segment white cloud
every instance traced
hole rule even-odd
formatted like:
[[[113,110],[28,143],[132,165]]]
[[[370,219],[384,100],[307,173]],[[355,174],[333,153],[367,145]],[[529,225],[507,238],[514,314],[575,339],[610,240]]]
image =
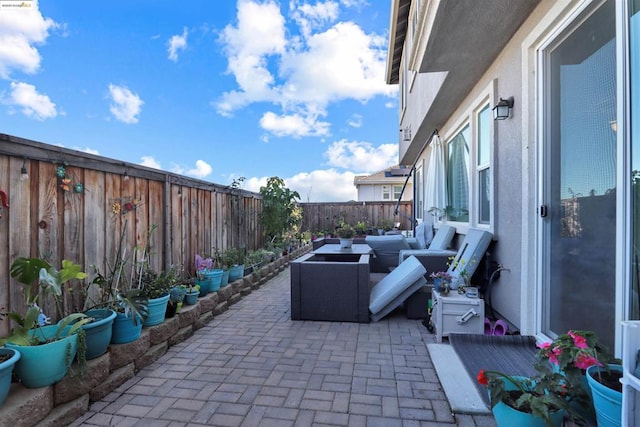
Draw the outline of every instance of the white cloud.
[[[264,129],[277,136],[290,136],[297,138],[308,136],[325,136],[329,134],[330,123],[318,120],[318,115],[308,113],[304,115],[298,113],[286,115],[278,115],[272,112],[266,112],[260,120],[260,126]]]
[[[327,158],[328,165],[353,170],[357,172],[371,173],[379,171],[399,163],[398,144],[382,144],[376,147],[367,142],[351,142],[344,140],[333,142],[323,155]]]
[[[110,107],[110,111],[114,115],[116,119],[124,123],[130,124],[134,124],[138,122],[138,116],[141,112],[141,108],[144,103],[138,95],[131,92],[127,87],[110,84],[109,87],[109,92],[112,103]]]
[[[297,191],[300,195],[300,202],[341,202],[353,200],[357,199],[357,191],[354,185],[354,179],[355,175],[351,172],[339,172],[334,169],[329,169],[325,170],[316,170],[309,172],[300,173],[288,178],[283,178],[285,182],[285,186],[293,191]],[[268,177],[253,177],[245,180],[243,188],[249,191],[258,192],[260,187],[266,185]]]
[[[9,100],[4,102],[15,106],[20,107],[24,115],[41,121],[46,119],[55,118],[58,114],[56,108],[56,104],[52,102],[48,96],[37,92],[35,86],[21,82],[11,82],[10,86],[11,90]]]
[[[234,75],[240,90],[227,92],[214,104],[220,114],[229,116],[237,109],[256,101],[272,100],[276,95],[272,93],[270,86],[274,83],[274,78],[268,68],[267,59],[271,55],[284,53],[286,41],[285,36],[285,22],[276,3],[272,1],[258,3],[247,0],[238,0],[238,22],[236,27],[229,25],[221,32],[220,40],[223,44],[228,60],[227,72]]]
[[[202,179],[208,176],[212,173],[213,169],[209,164],[202,160],[197,160],[194,168],[188,170],[184,173],[187,175]]]
[[[335,22],[339,16],[339,4],[335,1],[317,1],[314,5],[290,1],[291,16],[300,29],[302,36],[293,36],[287,40],[284,19],[277,4],[271,0],[261,3],[250,0],[239,0],[238,5],[237,23],[226,27],[220,37],[228,62],[228,72],[234,75],[238,88],[222,94],[213,104],[222,116],[232,116],[234,111],[256,102],[267,102],[281,107],[283,111],[266,113],[260,121],[264,129],[278,136],[328,135],[329,131],[329,122],[321,122],[322,128],[314,127],[312,118],[316,115],[326,115],[328,104],[348,99],[354,99],[365,102],[379,95],[395,97],[398,88],[385,83],[385,73],[387,41],[386,37],[373,34],[367,34],[353,22]],[[300,132],[293,131],[288,124],[292,121],[301,121],[308,128]],[[343,1],[343,7],[362,5],[361,1]]]
[[[160,164],[154,157],[150,156],[142,156],[141,159],[140,165],[152,168],[158,169],[162,169],[161,165]]]
[[[172,61],[177,62],[178,58],[178,50],[182,51],[186,49],[187,45],[187,41],[188,31],[186,27],[183,30],[182,35],[173,35],[169,40],[167,44],[168,46],[168,59]]]
[[[336,20],[339,12],[339,6],[338,2],[332,1],[318,2],[313,5],[309,3],[301,3],[294,1],[290,2],[291,15],[300,28],[301,32],[305,38],[309,36],[314,29],[322,28],[323,26]]]
[[[37,2],[32,2],[32,7],[27,8],[5,9],[0,14],[0,78],[8,79],[13,70],[31,74],[37,72],[40,67],[41,57],[35,45],[44,44],[49,35],[49,31],[60,26],[51,19],[43,17],[38,8]]]
[[[363,123],[363,119],[362,115],[358,114],[354,114],[348,119],[347,124],[350,126],[355,128],[359,128],[361,127]]]
[[[98,150],[87,147],[83,148],[79,147],[75,147],[74,149],[80,151],[90,154],[96,155],[100,155],[99,151]]]
[[[288,188],[299,193],[301,197],[300,202],[343,202],[357,199],[357,191],[354,184],[355,170],[359,174],[376,172],[398,163],[398,146],[394,144],[383,144],[376,147],[369,143],[363,142],[350,142],[342,140],[333,143],[329,146],[325,154],[328,159],[329,168],[316,170],[309,172],[299,173],[287,178],[283,178]],[[267,177],[252,177],[245,180],[243,188],[251,191],[258,192],[260,187],[266,185]],[[337,168],[350,170],[341,171]]]

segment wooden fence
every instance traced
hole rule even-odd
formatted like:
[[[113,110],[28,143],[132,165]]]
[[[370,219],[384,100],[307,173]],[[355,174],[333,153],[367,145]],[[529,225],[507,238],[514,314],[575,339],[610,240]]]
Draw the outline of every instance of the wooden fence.
[[[341,219],[351,225],[355,225],[358,221],[363,221],[370,227],[376,227],[386,221],[392,223],[400,222],[400,230],[413,230],[412,217],[413,202],[409,201],[404,201],[400,203],[397,216],[395,213],[396,202],[357,202],[335,203],[301,203],[303,210],[303,223],[300,229],[304,231],[308,230],[313,232],[333,230]]]
[[[88,274],[94,265],[103,273],[113,261],[121,233],[126,232],[124,245],[131,254],[135,247],[143,247],[150,243],[149,263],[152,268],[162,270],[179,264],[188,272],[194,273],[194,255],[232,248],[257,249],[265,244],[258,217],[261,206],[261,196],[255,193],[223,186],[141,166],[7,135],[0,134],[0,193],[7,198],[0,201],[0,311],[22,310],[22,288],[8,273],[14,258],[44,256],[59,266],[62,259],[68,259],[80,264]],[[64,311],[76,311],[83,298],[79,288],[65,294]],[[9,323],[6,317],[0,324],[0,337],[8,332]],[[147,242],[148,229],[155,225],[156,229]],[[22,174],[24,168],[29,178]]]

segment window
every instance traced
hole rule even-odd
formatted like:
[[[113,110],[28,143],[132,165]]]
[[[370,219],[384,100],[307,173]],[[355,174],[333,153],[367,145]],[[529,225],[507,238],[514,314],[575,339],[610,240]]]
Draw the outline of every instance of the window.
[[[490,125],[491,127],[491,114],[490,107],[488,104],[476,114],[477,132],[476,136],[477,140],[477,163],[478,185],[478,222],[482,224],[490,224],[491,216],[491,177],[490,170],[491,136]]]
[[[469,143],[470,129],[468,123],[464,128],[455,135],[448,144],[447,161],[447,193],[448,199],[447,214],[449,221],[465,222],[469,222]]]
[[[464,112],[444,138],[447,200],[446,213],[447,221],[462,223],[474,227],[483,227],[491,230],[493,225],[494,210],[493,201],[494,171],[492,167],[494,144],[494,134],[493,129],[495,125],[491,109],[493,98],[491,94],[495,92],[495,83],[493,80],[478,98],[470,104],[469,108]]]
[[[402,194],[402,190],[403,186],[401,185],[394,185],[393,188],[393,200],[399,200]]]
[[[390,187],[387,185],[383,185],[382,188],[382,199],[385,200],[389,200],[390,198]]]

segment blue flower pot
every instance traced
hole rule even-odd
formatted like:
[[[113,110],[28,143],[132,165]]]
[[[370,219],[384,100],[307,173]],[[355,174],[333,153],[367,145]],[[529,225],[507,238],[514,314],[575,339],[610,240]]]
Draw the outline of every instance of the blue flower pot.
[[[131,315],[128,316],[123,313],[117,313],[112,326],[112,333],[111,344],[122,344],[131,342],[136,340],[140,337],[143,325],[143,321],[139,316],[135,324]]]
[[[211,280],[206,276],[201,279],[195,279],[194,283],[200,286],[199,296],[202,297],[206,296],[209,292]]]
[[[588,382],[592,392],[592,397],[596,415],[597,423],[599,427],[610,427],[621,426],[622,412],[622,393],[612,389],[600,383],[596,378],[600,369],[604,372],[603,368],[593,365],[587,369],[586,373]],[[621,365],[609,364],[610,370],[622,373],[623,369]]]
[[[223,269],[223,274],[221,280],[221,287],[224,287],[228,285],[229,281],[229,275],[230,271],[229,269],[225,269],[224,271]]]
[[[11,357],[4,362],[0,363],[0,407],[4,402],[9,392],[11,384],[12,374],[15,365],[18,361],[22,355],[17,350],[8,348],[0,348],[0,355],[6,355]]]
[[[149,313],[143,324],[144,327],[154,326],[160,324],[164,321],[165,317],[167,304],[169,299],[169,294],[158,298],[148,299],[148,307]]]
[[[187,305],[195,305],[197,302],[199,295],[199,290],[198,292],[194,292],[188,293],[185,295],[184,302]]]
[[[210,287],[209,291],[211,292],[215,292],[219,290],[221,286],[221,283],[223,274],[223,270],[219,269],[215,269],[217,270],[212,270],[209,276],[210,282]]]
[[[77,334],[73,334],[51,342],[34,346],[26,346],[7,343],[6,347],[20,352],[21,358],[15,366],[15,373],[25,387],[30,388],[37,388],[51,385],[61,380],[66,374],[76,354],[77,348]],[[54,337],[58,329],[58,325],[39,327],[39,331],[31,330],[32,336],[37,336],[49,339]]]
[[[113,321],[116,316],[116,312],[110,309],[92,309],[84,313],[95,320],[82,326],[86,336],[86,360],[95,359],[105,353],[111,341],[113,326]]]
[[[230,268],[229,277],[229,282],[232,282],[239,279],[243,277],[244,269],[244,264],[239,264],[241,265],[234,265],[234,266]]]

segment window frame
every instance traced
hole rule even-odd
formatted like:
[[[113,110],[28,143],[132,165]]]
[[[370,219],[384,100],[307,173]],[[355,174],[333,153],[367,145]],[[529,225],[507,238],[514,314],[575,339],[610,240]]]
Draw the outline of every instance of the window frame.
[[[496,81],[494,80],[470,103],[468,108],[464,109],[451,126],[443,135],[446,163],[445,167],[448,167],[449,145],[452,141],[465,127],[469,125],[469,168],[468,172],[469,180],[468,196],[469,200],[469,221],[454,221],[449,219],[447,214],[442,221],[457,228],[458,232],[465,233],[468,228],[479,228],[493,232],[495,225],[495,181],[496,171],[494,165],[494,161],[496,146],[495,128],[496,124],[491,114],[489,122],[489,157],[488,162],[479,165],[479,148],[478,143],[479,115],[485,108],[489,107],[489,112],[495,103]],[[480,174],[489,169],[489,222],[480,222]]]

